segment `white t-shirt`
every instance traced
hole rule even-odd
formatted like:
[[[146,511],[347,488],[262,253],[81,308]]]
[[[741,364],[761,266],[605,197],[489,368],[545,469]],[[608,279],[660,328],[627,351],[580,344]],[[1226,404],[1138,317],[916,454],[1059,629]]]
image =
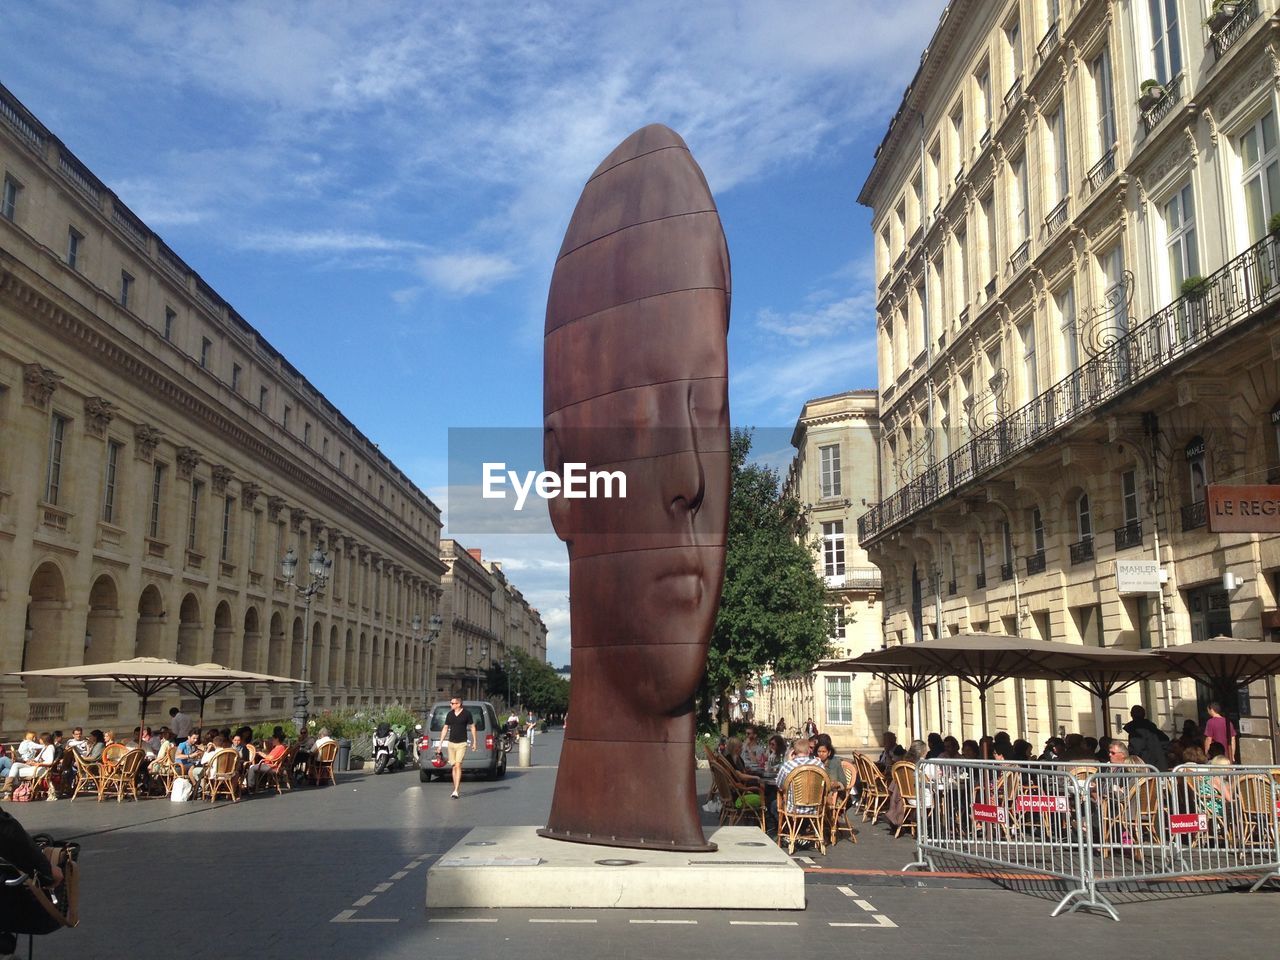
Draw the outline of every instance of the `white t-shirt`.
[[[193,722],[191,718],[180,710],[178,713],[172,716],[170,726],[171,729],[180,741],[185,740],[192,730]]]
[[[78,739],[74,737],[66,741],[65,746],[67,750],[73,750],[83,756],[87,756],[89,745],[88,741],[83,739]]]
[[[19,760],[26,763],[30,763],[34,761],[36,757],[40,755],[42,748],[38,741],[34,740],[24,740],[17,746],[17,751]]]

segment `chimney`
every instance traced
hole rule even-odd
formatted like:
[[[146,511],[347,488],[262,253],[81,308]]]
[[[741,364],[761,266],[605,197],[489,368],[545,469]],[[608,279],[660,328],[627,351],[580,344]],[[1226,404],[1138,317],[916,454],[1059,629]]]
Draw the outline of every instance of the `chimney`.
[[[479,548],[468,548],[467,553],[478,562],[482,562],[482,550]]]

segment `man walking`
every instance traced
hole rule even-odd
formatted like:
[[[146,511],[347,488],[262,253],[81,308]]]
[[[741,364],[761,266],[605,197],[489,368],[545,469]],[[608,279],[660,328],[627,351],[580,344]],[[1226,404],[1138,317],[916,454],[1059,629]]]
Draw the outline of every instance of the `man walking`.
[[[1215,743],[1221,746],[1228,762],[1234,764],[1236,760],[1237,732],[1235,727],[1223,713],[1223,707],[1217,702],[1212,702],[1208,706],[1209,719],[1205,725],[1204,749],[1207,755]]]
[[[467,753],[475,744],[476,730],[474,721],[469,711],[464,709],[461,698],[455,697],[450,700],[451,710],[445,715],[442,739],[447,743],[448,759],[452,767],[452,776],[454,788],[451,798],[458,799],[462,773],[462,765]]]

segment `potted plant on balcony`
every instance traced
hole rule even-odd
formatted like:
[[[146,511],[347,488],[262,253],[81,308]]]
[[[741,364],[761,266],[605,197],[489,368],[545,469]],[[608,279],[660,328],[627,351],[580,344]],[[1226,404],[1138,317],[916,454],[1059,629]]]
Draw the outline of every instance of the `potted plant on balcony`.
[[[1140,84],[1140,96],[1138,104],[1141,110],[1147,111],[1154,107],[1166,93],[1165,88],[1160,82],[1154,79],[1147,79]]]
[[[1197,275],[1193,275],[1184,279],[1181,286],[1181,292],[1182,296],[1189,300],[1198,301],[1204,297],[1208,289],[1208,282],[1203,276]]]
[[[1230,23],[1238,11],[1240,4],[1234,0],[1215,0],[1212,6],[1210,15],[1204,22],[1213,33],[1218,33]]]
[[[1280,211],[1271,216],[1268,226],[1269,233],[1274,236],[1280,235]]]

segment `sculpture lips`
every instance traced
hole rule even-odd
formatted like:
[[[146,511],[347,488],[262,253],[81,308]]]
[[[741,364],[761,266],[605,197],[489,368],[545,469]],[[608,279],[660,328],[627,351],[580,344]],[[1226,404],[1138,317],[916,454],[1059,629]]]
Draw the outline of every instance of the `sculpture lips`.
[[[659,582],[664,597],[674,604],[696,606],[701,603],[704,591],[701,573],[677,572],[664,575]]]

